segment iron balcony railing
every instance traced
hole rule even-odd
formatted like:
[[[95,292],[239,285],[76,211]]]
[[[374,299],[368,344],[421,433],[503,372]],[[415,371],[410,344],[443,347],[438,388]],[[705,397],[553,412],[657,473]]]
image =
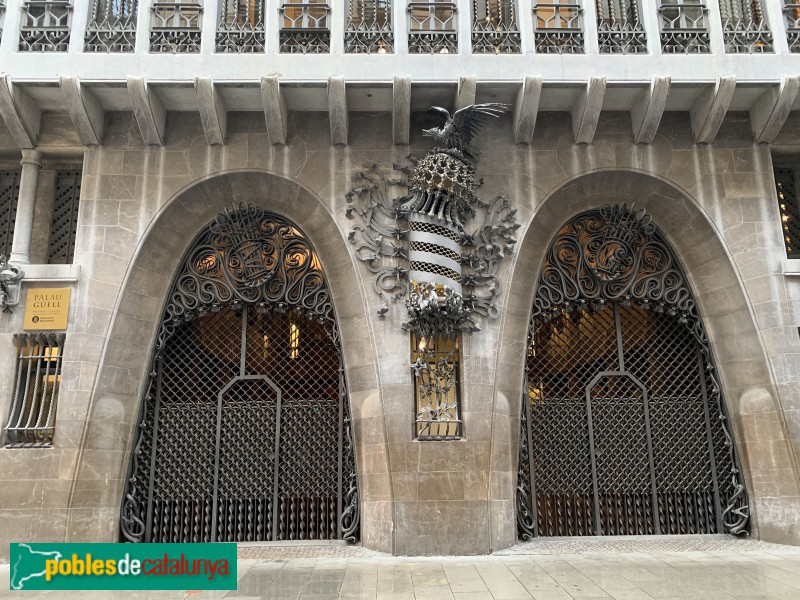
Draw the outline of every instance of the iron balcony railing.
[[[155,53],[199,53],[201,44],[201,22],[203,7],[200,2],[165,2],[157,1],[152,4],[151,15],[150,52]]]
[[[136,26],[138,11],[138,0],[96,0],[86,31],[84,48],[86,52],[133,52],[135,48]]]
[[[394,52],[394,37],[392,25],[392,0],[350,0],[348,19],[345,31],[345,52],[350,53],[385,54]]]
[[[516,0],[473,0],[472,29],[472,53],[488,54],[521,53],[520,33],[516,11]]]
[[[409,2],[407,9],[408,19],[409,53],[430,54],[449,54],[458,52],[457,19],[457,5],[453,2],[436,0]]]
[[[216,52],[233,53],[260,53],[265,51],[265,0],[220,0],[219,9],[219,19],[217,27],[215,48]]]
[[[584,35],[582,27],[582,9],[579,3],[566,0],[554,0],[548,3],[538,2],[533,6],[535,50],[539,53],[572,54],[584,52]]]
[[[763,9],[761,0],[720,0],[719,5],[723,28],[723,36],[726,52],[733,53],[760,53],[773,51],[772,35],[768,25],[764,19]]]
[[[281,20],[279,36],[280,40],[280,51],[286,53],[326,53],[330,51],[330,21],[331,6],[324,0],[309,0],[304,2],[291,0],[283,2],[279,10]]]
[[[675,0],[667,1],[661,0],[658,10],[661,24],[661,43],[663,52],[672,54],[679,53],[710,53],[710,40],[707,19],[708,10],[703,0]]]
[[[22,7],[23,13],[20,28],[19,51],[50,51],[63,52],[68,50],[73,5],[70,0],[26,0]]]
[[[793,2],[789,0],[784,0],[784,5],[783,12],[788,44],[790,52],[800,52],[800,2]]]
[[[597,0],[597,20],[599,49],[601,53],[619,53],[623,54],[646,53],[647,49],[646,33],[641,20],[641,12],[639,0]]]

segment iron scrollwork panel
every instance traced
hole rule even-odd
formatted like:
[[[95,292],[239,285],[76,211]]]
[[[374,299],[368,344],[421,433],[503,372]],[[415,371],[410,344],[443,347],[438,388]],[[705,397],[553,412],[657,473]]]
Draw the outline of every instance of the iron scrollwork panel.
[[[705,329],[680,265],[646,213],[617,205],[577,215],[559,231],[547,254],[534,299],[528,342],[526,403],[520,430],[520,464],[518,476],[518,531],[522,538],[553,535],[681,533],[747,533],[749,515],[747,496]],[[597,378],[598,373],[612,371],[625,376],[617,379]],[[641,392],[622,382],[626,377],[641,384]],[[591,504],[595,505],[592,517],[586,517]]]
[[[121,541],[201,542],[294,539],[359,539],[359,502],[352,428],[337,325],[324,273],[305,236],[288,221],[249,205],[222,214],[203,232],[185,258],[174,283],[157,337],[131,459],[121,513]]]

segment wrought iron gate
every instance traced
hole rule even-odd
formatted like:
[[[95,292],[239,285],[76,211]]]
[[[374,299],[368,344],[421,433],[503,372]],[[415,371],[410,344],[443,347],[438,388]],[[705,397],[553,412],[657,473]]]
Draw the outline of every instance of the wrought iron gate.
[[[185,259],[173,286],[158,335],[121,512],[121,540],[140,542],[191,542],[322,539],[357,540],[359,527],[357,487],[350,416],[336,320],[324,275],[308,240],[290,222],[255,207],[242,207],[239,211],[223,214],[203,232]]]
[[[746,532],[749,516],[747,498],[705,330],[678,260],[644,211],[635,212],[623,205],[583,213],[570,220],[559,232],[548,251],[535,295],[528,340],[527,385],[521,420],[517,515],[519,536],[611,535]]]

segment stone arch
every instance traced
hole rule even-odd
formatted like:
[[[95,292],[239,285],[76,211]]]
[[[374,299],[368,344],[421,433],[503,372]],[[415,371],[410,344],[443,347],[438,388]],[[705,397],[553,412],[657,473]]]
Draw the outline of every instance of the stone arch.
[[[249,203],[286,218],[300,227],[315,249],[326,273],[337,316],[356,438],[356,463],[361,478],[360,432],[359,421],[364,400],[374,401],[379,389],[374,357],[365,352],[369,328],[366,303],[349,247],[328,206],[312,192],[293,180],[267,171],[248,169],[218,173],[194,182],[177,193],[154,215],[146,231],[140,238],[119,292],[94,385],[81,447],[92,447],[94,430],[101,424],[118,435],[103,447],[115,458],[100,468],[81,452],[77,460],[70,507],[80,511],[91,510],[95,521],[93,538],[105,541],[113,541],[129,454],[150,354],[169,290],[180,261],[199,233],[221,212],[241,203]],[[371,509],[382,510],[384,502],[373,504],[368,493],[361,498],[363,543],[382,549],[390,538],[390,523],[383,519],[370,519]],[[109,490],[95,498],[86,498],[79,491],[91,487]],[[383,437],[380,432],[371,432],[372,438]],[[75,528],[68,525],[68,539]],[[103,480],[104,486],[92,483]]]
[[[507,485],[491,489],[497,547],[513,544],[516,536],[514,516],[508,521],[509,504],[514,503],[521,394],[524,383],[524,351],[535,287],[548,247],[562,225],[574,215],[607,204],[628,203],[647,210],[659,227],[683,266],[703,318],[714,355],[734,432],[740,448],[740,456],[747,486],[751,493],[752,533],[763,539],[777,538],[782,524],[769,520],[774,511],[759,511],[765,500],[759,493],[765,477],[773,479],[777,488],[781,487],[780,477],[793,472],[791,463],[775,465],[781,475],[760,469],[749,444],[755,441],[753,433],[743,426],[743,416],[779,411],[777,394],[759,332],[740,278],[720,233],[695,200],[672,184],[651,174],[637,171],[598,170],[577,176],[554,190],[538,205],[517,249],[507,292],[507,303],[502,326],[503,345],[498,356],[498,372],[505,372],[496,387],[496,415],[506,412],[510,418],[496,420],[492,455],[499,456],[496,446],[505,440],[511,445],[509,466],[514,471],[501,474]],[[783,501],[788,505],[794,498],[786,497]],[[494,480],[501,480],[500,474],[494,474]],[[752,485],[756,478],[761,485]]]

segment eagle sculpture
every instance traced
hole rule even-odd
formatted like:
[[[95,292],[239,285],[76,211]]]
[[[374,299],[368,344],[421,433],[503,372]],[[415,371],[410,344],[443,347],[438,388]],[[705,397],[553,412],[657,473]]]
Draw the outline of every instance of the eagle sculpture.
[[[472,139],[491,117],[496,118],[508,110],[508,106],[500,103],[483,103],[468,106],[457,111],[451,116],[446,109],[436,106],[429,108],[428,114],[444,118],[445,122],[442,127],[423,129],[423,135],[429,136],[445,150],[455,150],[465,157],[475,161],[478,157],[470,150],[469,145]]]

